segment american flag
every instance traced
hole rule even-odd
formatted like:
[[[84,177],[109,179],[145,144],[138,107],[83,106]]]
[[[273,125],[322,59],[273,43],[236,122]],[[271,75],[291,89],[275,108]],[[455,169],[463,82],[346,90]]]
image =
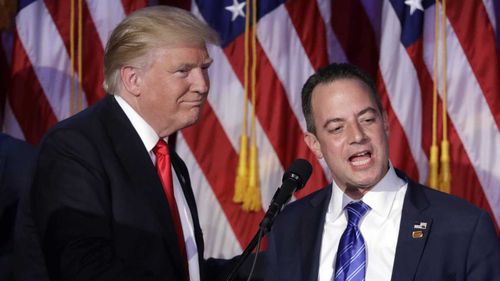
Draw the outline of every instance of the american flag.
[[[251,8],[250,1],[236,0],[157,1],[137,0],[84,0],[82,4],[82,48],[81,83],[84,95],[78,109],[91,105],[104,96],[102,62],[105,43],[110,32],[119,21],[137,8],[160,2],[175,4],[188,9],[219,32],[222,46],[209,46],[209,52],[215,61],[210,69],[211,91],[200,123],[177,133],[176,148],[188,166],[197,202],[206,245],[206,256],[230,257],[241,252],[253,236],[286,168],[295,158],[304,158],[312,163],[313,173],[306,187],[294,196],[300,198],[326,185],[331,179],[325,163],[316,159],[304,144],[303,133],[306,129],[301,107],[300,93],[303,83],[315,71],[331,62],[351,62],[363,68],[376,78],[379,91],[390,121],[390,159],[395,166],[403,170],[411,177],[425,183],[429,174],[429,157],[432,137],[433,95],[434,71],[438,78],[438,113],[441,114],[444,78],[447,84],[446,106],[448,137],[450,144],[451,193],[488,210],[499,226],[500,222],[500,171],[495,164],[500,158],[500,38],[499,34],[500,2],[495,0],[447,0],[445,13],[446,51],[438,47],[438,69],[433,65],[435,34],[435,13],[443,15],[443,1],[409,0],[258,0],[257,5],[256,54],[256,102],[249,107],[255,106],[256,121],[256,143],[258,147],[258,169],[262,207],[259,212],[248,212],[232,201],[240,147],[239,140],[243,121],[244,81],[244,37],[246,10]],[[10,85],[7,91],[0,87],[5,99],[3,131],[36,144],[48,128],[72,114],[77,97],[71,97],[70,20],[70,0],[25,0],[19,2],[13,40],[4,32],[0,57],[0,85]],[[437,120],[437,137],[441,140],[443,123],[440,116]],[[447,60],[445,76],[442,65],[445,52]],[[6,64],[10,69],[7,77]]]

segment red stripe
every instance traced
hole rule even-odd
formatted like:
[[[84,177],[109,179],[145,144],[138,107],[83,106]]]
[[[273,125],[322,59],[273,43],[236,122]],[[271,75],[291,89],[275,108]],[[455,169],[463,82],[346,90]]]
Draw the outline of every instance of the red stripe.
[[[465,199],[479,207],[488,210],[493,218],[493,214],[485,195],[474,168],[466,152],[462,142],[449,116],[447,116],[448,120],[448,136],[450,144],[450,169],[452,179],[451,188],[451,193]],[[423,45],[421,37],[416,43],[406,49],[415,67],[421,90],[422,102],[422,147],[428,158],[430,157],[430,147],[432,143],[432,120],[433,90],[433,81],[429,72],[423,61]],[[438,146],[440,146],[440,140],[442,140],[442,131],[443,126],[442,119],[442,101],[440,96],[438,96],[437,115],[437,134]]]
[[[385,108],[390,127],[389,144],[390,154],[389,156],[394,167],[403,170],[410,178],[417,179],[419,178],[418,168],[412,154],[407,137],[392,107],[382,75],[379,68],[377,79],[377,83],[378,91],[380,95],[383,107]]]
[[[311,162],[313,169],[313,173],[307,185],[298,195],[299,198],[305,194],[317,189],[325,185],[327,181],[319,162],[308,148],[302,138],[303,133],[295,115],[291,109],[285,90],[282,85],[264,51],[259,43],[257,43],[257,51],[258,63],[257,67],[258,79],[256,87],[257,96],[256,101],[256,114],[259,121],[278,157],[282,166],[286,169],[296,158],[303,158]],[[236,74],[240,81],[243,81],[243,73],[244,59],[243,54],[244,38],[242,34],[227,46],[224,51]]]
[[[178,7],[189,11],[191,10],[191,1],[189,0],[159,0],[158,3],[158,4],[167,5]]]
[[[96,102],[103,97],[105,93],[102,87],[103,77],[103,69],[102,65],[103,57],[103,49],[96,28],[89,11],[86,3],[84,0],[82,13],[83,17],[83,28],[82,57],[83,66],[82,64],[83,78],[82,85],[85,92],[88,104],[90,105]],[[48,10],[51,15],[65,45],[69,58],[70,48],[70,1],[65,1],[45,0],[46,5]],[[75,73],[78,69],[76,58],[77,57],[76,46],[78,39],[77,29],[78,19],[78,8],[76,5],[75,10]]]
[[[235,167],[237,167],[238,157],[236,152],[229,141],[211,106],[207,103],[204,109],[199,123],[182,131],[186,141],[196,160],[211,187],[231,226],[241,246],[244,247],[248,244],[258,229],[258,225],[263,215],[263,210],[255,213],[250,213],[243,211],[240,205],[232,202],[236,174]]]
[[[472,0],[468,1],[447,1],[447,15],[449,20],[462,47],[489,106],[496,123],[498,129],[500,130],[500,98],[498,98],[498,92],[500,89],[500,60],[496,48],[494,31],[484,6],[481,0]]]
[[[121,0],[122,2],[125,13],[127,15],[138,9],[142,8],[147,6],[148,2],[148,0]]]
[[[376,77],[378,69],[378,48],[375,37],[375,34],[368,17],[362,5],[359,0],[352,0],[348,1],[342,0],[332,0],[331,23],[333,29],[349,61],[367,71],[372,77]]]
[[[317,2],[315,1],[287,1],[285,5],[288,11],[291,20],[296,30],[301,41],[302,45],[310,60],[312,65],[316,70],[327,65],[329,61],[326,46],[327,46],[326,37],[326,28],[322,17],[318,9]]]
[[[12,110],[24,134],[26,141],[32,144],[38,143],[47,130],[57,122],[56,118],[36,76],[33,68],[24,48],[21,43],[16,32],[14,43],[12,69],[11,89],[8,93],[8,96]]]

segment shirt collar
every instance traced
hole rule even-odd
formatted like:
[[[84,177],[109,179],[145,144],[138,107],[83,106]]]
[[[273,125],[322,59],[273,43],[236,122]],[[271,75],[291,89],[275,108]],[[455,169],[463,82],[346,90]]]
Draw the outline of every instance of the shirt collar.
[[[406,184],[404,180],[398,177],[391,163],[389,161],[389,169],[385,176],[368,192],[363,197],[361,200],[369,206],[373,212],[382,217],[388,217],[398,190]],[[332,181],[332,195],[328,210],[328,214],[331,219],[336,220],[343,212],[345,206],[354,200],[348,196],[336,185],[335,181]]]
[[[155,131],[136,111],[122,98],[118,95],[114,95],[114,97],[132,124],[134,128],[137,132],[145,147],[149,154],[157,143],[159,139],[158,135]]]

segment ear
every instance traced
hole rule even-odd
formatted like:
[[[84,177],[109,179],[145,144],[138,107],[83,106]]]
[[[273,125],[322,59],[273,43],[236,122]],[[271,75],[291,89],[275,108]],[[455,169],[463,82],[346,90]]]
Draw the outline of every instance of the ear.
[[[139,96],[141,92],[140,89],[140,82],[141,80],[138,71],[138,69],[131,66],[123,66],[120,70],[120,77],[125,91],[135,96]]]
[[[323,155],[321,151],[321,146],[317,138],[313,133],[307,132],[306,132],[304,136],[304,140],[306,144],[313,153],[318,159],[322,159],[323,157]]]

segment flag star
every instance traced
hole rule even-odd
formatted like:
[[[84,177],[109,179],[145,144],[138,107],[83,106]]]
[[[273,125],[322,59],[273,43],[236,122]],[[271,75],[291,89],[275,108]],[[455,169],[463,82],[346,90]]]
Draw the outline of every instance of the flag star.
[[[233,0],[233,4],[234,5],[225,7],[225,9],[231,12],[232,14],[232,21],[233,21],[239,16],[245,17],[245,15],[243,11],[244,6],[245,8],[246,2],[239,3],[238,0]]]
[[[424,9],[422,5],[422,0],[406,0],[404,3],[409,6],[410,6],[410,15],[412,15],[417,9],[423,11],[424,11]]]

